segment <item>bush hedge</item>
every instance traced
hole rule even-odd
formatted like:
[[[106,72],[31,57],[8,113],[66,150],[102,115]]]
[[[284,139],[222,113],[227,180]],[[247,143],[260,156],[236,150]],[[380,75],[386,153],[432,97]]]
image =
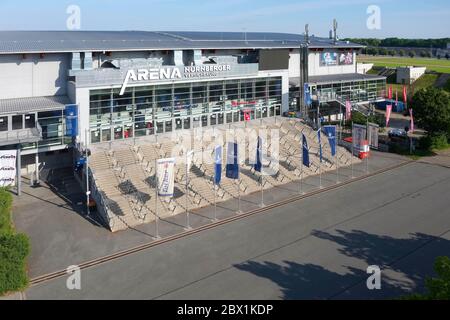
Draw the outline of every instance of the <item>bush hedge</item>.
[[[0,188],[0,235],[3,234],[9,234],[13,233],[13,230],[11,222],[11,213],[12,197],[10,193],[4,188]]]
[[[423,150],[440,150],[445,149],[449,147],[448,139],[446,134],[437,134],[435,135],[429,135],[422,137],[419,141],[419,148]]]
[[[11,214],[12,196],[6,188],[0,188],[0,295],[10,292],[22,290],[28,285],[28,279],[26,271],[26,259],[30,251],[30,246],[28,237],[23,234],[16,234],[12,224]]]

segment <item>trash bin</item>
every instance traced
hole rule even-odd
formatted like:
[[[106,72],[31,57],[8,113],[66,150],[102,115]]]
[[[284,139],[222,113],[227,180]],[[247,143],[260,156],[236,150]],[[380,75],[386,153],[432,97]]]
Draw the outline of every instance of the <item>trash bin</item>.
[[[368,140],[363,140],[361,144],[360,150],[359,153],[359,157],[361,160],[369,157],[370,149],[369,145]]]

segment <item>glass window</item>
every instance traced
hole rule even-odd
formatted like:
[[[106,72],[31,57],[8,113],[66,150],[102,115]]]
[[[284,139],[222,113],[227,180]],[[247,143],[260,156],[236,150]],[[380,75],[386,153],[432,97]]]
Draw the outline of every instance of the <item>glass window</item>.
[[[164,111],[171,111],[172,103],[172,90],[171,88],[166,86],[164,87],[160,86],[162,87],[157,87],[155,91],[156,101],[158,109],[162,109]]]
[[[190,108],[191,103],[190,100],[190,84],[187,85],[179,86],[174,87],[174,112],[178,110],[177,114],[178,116],[187,115]]]
[[[207,88],[205,84],[194,84],[192,89],[193,101],[194,104],[199,104],[207,102]]]
[[[209,88],[209,100],[210,102],[214,102],[221,101],[223,97],[223,83],[221,82],[211,82]]]
[[[8,117],[6,116],[2,116],[4,117],[0,117],[0,131],[8,131]]]
[[[165,132],[171,132],[172,130],[172,120],[168,120],[170,121],[166,121],[165,124]]]
[[[226,84],[226,92],[227,100],[235,100],[239,99],[239,86],[237,82],[235,81],[227,81]]]
[[[242,80],[241,83],[241,99],[249,100],[253,99],[253,81],[251,80]]]
[[[12,116],[12,129],[14,130],[18,130],[23,129],[23,116],[21,115],[16,115]]]
[[[40,142],[40,145],[61,144],[62,142],[61,138],[63,137],[62,127],[63,117],[62,110],[53,110],[55,111],[38,112],[38,122],[42,129],[42,135],[43,141]]]
[[[136,87],[135,90],[135,100],[136,110],[145,110],[147,109],[152,110],[153,96],[153,87]]]
[[[266,81],[264,80],[258,80],[255,85],[255,97],[258,98],[265,98],[267,94],[266,93],[267,88]]]
[[[185,118],[184,121],[184,129],[190,129],[190,118]]]
[[[97,129],[91,129],[90,138],[91,136],[91,143],[96,143],[100,142],[100,128],[95,128]]]
[[[34,128],[36,126],[35,119],[35,114],[26,114],[25,117],[25,128]]]

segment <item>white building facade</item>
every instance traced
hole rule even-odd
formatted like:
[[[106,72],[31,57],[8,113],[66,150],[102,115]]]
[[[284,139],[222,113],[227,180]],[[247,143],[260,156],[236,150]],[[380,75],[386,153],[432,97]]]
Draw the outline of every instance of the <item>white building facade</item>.
[[[294,103],[292,93],[304,88],[299,76],[304,73],[304,78],[329,77],[351,79],[356,72],[356,51],[360,49],[360,45],[320,38],[312,38],[307,43],[302,35],[269,33],[248,33],[245,38],[239,33],[171,32],[94,32],[75,31],[51,32],[1,31],[0,36],[0,149],[20,149],[22,153],[22,174],[31,174],[35,165],[43,166],[37,155],[51,164],[51,155],[70,154],[70,149],[93,144],[118,141],[182,130],[219,125],[282,115],[291,110],[300,110],[301,98]],[[300,47],[308,47],[306,66],[301,64]],[[316,91],[318,82],[310,81]]]

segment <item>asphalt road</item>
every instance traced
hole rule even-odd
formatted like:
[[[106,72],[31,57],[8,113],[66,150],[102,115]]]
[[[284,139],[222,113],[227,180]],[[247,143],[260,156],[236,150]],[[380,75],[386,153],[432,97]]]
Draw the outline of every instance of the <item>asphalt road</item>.
[[[81,290],[67,290],[65,276],[32,286],[24,293],[27,299],[309,299],[392,298],[423,289],[424,276],[433,274],[432,268],[435,257],[450,253],[450,169],[423,163],[413,163],[402,167],[262,213],[83,270],[81,274]],[[377,264],[382,270],[382,289],[371,291],[366,288],[366,267]]]

